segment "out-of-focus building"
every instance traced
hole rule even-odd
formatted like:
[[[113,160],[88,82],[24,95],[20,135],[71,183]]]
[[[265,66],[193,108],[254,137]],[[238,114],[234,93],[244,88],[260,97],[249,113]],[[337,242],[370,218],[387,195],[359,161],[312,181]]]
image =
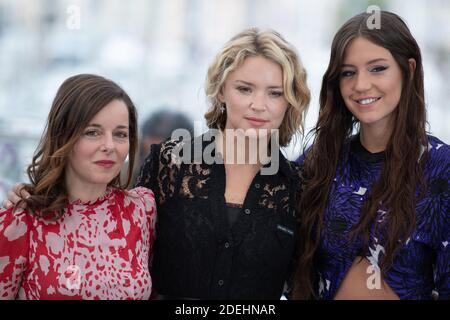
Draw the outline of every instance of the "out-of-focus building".
[[[141,120],[153,112],[147,105],[171,105],[177,111],[185,113],[194,121],[202,120],[207,107],[204,95],[204,81],[208,65],[221,46],[234,34],[247,27],[273,28],[283,34],[285,38],[296,46],[308,72],[308,82],[313,93],[305,128],[310,129],[316,120],[321,79],[327,65],[332,38],[338,27],[351,16],[366,9],[371,4],[379,5],[383,9],[394,11],[404,17],[423,50],[428,111],[432,133],[449,143],[450,139],[450,110],[443,95],[449,91],[450,59],[450,1],[444,0],[418,1],[398,0],[360,1],[342,0],[131,0],[126,2],[119,0],[0,0],[0,151],[5,144],[12,144],[19,154],[13,170],[0,161],[0,181],[25,180],[24,167],[29,162],[43,130],[52,99],[62,81],[73,74],[85,72],[98,73],[111,78],[123,86],[135,101]],[[287,156],[294,159],[300,151],[301,143],[287,148]]]

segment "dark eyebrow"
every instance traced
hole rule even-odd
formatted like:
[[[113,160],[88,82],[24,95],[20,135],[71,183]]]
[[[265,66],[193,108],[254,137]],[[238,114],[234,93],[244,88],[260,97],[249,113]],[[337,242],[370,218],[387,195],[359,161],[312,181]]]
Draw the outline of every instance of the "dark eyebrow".
[[[90,124],[86,127],[94,127],[101,128],[102,126],[98,124],[97,124],[93,123],[95,124]]]
[[[102,128],[102,126],[98,124],[92,123],[94,124],[89,124],[88,127],[91,127]],[[124,125],[120,125],[115,128],[117,129],[129,129],[129,127]]]
[[[243,84],[254,87],[255,85],[249,82],[248,82],[241,80],[236,80],[235,82],[243,83]],[[283,89],[283,87],[281,86],[270,86],[267,88],[272,89]]]
[[[377,62],[381,62],[382,61],[386,62],[389,60],[382,58],[376,58],[378,59],[374,59],[367,62],[366,65],[369,65]],[[355,67],[354,65],[348,64],[342,64],[341,67]]]

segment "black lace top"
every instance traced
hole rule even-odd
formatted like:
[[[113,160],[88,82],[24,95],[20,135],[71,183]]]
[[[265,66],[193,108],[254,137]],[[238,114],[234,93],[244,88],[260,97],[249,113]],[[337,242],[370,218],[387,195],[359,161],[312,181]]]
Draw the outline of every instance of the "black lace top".
[[[154,144],[137,180],[137,185],[149,188],[154,192],[157,204],[157,215],[156,238],[151,275],[154,282],[154,290],[163,296],[206,299],[279,299],[282,295],[285,282],[293,269],[294,256],[297,231],[294,207],[296,190],[298,185],[300,173],[296,164],[287,160],[280,152],[279,170],[273,175],[257,174],[251,184],[242,207],[234,224],[230,228],[225,197],[225,169],[223,164],[207,164],[198,157],[198,151],[191,154],[197,163],[188,164],[173,155],[172,150],[190,143],[193,151],[196,139],[207,139],[204,135],[187,142],[169,140],[159,145]],[[203,140],[200,145],[202,152],[215,143]],[[216,156],[213,148],[212,154]]]

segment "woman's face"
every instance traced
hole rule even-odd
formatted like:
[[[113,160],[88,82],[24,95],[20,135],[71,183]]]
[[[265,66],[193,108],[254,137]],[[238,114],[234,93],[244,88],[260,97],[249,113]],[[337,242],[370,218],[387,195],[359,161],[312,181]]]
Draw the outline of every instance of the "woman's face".
[[[385,128],[389,125],[394,111],[397,107],[401,96],[402,88],[402,74],[399,66],[390,52],[386,49],[362,37],[358,37],[350,42],[345,51],[343,65],[341,66],[340,87],[340,92],[347,107],[350,111],[360,122],[362,126],[381,126]]]
[[[82,135],[76,143],[69,157],[68,165],[66,169],[66,182],[71,185],[85,186],[90,185],[106,185],[114,179],[120,172],[129,151],[129,115],[127,106],[122,100],[114,100],[107,105],[96,114],[84,130]]]
[[[283,75],[281,65],[261,56],[254,56],[246,58],[241,66],[229,74],[219,96],[220,101],[226,105],[226,113],[227,117],[225,129],[255,129],[257,133],[261,129],[279,129],[288,106],[288,103],[284,95],[283,84]]]

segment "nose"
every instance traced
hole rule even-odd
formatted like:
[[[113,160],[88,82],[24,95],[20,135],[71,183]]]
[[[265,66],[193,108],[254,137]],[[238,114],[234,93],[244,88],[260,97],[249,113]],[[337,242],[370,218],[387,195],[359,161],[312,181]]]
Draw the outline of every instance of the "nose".
[[[354,89],[359,92],[363,92],[367,91],[371,88],[371,84],[370,80],[369,75],[366,74],[366,72],[358,72],[356,75],[354,86]]]
[[[112,152],[115,148],[115,145],[112,133],[106,133],[103,138],[102,151],[108,152],[108,153]]]
[[[251,108],[256,111],[263,111],[265,110],[267,105],[266,94],[263,92],[256,92],[254,96],[251,103]]]

